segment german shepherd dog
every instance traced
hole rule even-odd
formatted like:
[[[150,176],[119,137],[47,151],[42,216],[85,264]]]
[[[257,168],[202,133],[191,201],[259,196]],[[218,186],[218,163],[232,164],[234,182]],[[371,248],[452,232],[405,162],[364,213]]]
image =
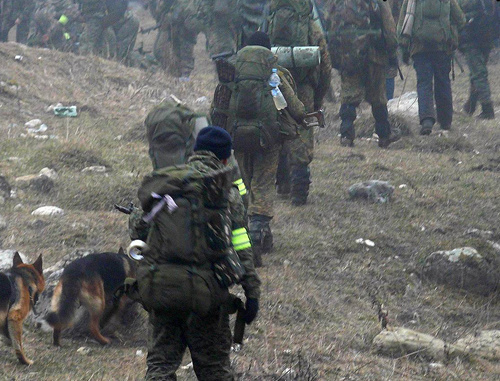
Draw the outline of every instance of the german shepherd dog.
[[[109,319],[112,315],[122,310],[125,305],[125,298],[121,297],[118,301],[113,299],[114,291],[123,284],[126,278],[135,276],[135,266],[120,247],[119,253],[105,253],[91,254],[73,261],[64,269],[60,279],[54,290],[51,302],[51,310],[44,319],[53,329],[53,342],[54,346],[60,346],[61,331],[73,324],[75,313],[79,306],[83,305],[88,311],[90,315],[89,328],[91,335],[102,345],[109,344],[110,340],[102,335],[100,329]]]
[[[22,342],[22,336],[23,322],[36,303],[39,295],[45,289],[45,280],[43,276],[42,263],[42,255],[32,264],[25,264],[17,252],[13,256],[13,265],[9,272],[4,273],[0,273],[0,329],[14,347],[16,355],[20,362],[25,365],[31,365],[33,362],[27,358],[24,352]]]

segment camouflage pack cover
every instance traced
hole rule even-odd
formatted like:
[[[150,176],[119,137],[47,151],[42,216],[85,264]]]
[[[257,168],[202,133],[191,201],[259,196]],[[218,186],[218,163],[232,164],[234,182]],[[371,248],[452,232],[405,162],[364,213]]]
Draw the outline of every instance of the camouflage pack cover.
[[[146,134],[149,145],[149,154],[153,164],[153,168],[156,169],[176,164],[181,164],[186,162],[186,158],[191,154],[194,143],[193,133],[195,125],[197,114],[192,110],[186,106],[172,100],[165,100],[150,111],[145,120]]]
[[[367,60],[371,48],[385,49],[382,34],[382,22],[380,8],[377,0],[335,0],[332,5],[330,12],[331,21],[329,39],[329,47],[331,52],[332,66],[339,70],[353,73],[362,71]]]

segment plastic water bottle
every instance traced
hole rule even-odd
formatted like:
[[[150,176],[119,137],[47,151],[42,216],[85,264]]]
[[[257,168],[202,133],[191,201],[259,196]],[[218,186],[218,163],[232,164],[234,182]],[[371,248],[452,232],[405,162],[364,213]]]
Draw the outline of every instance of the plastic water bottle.
[[[274,88],[271,91],[276,108],[279,110],[283,109],[287,107],[287,103],[282,93],[279,88],[281,81],[277,72],[277,68],[273,68],[272,73],[269,79],[269,85]]]

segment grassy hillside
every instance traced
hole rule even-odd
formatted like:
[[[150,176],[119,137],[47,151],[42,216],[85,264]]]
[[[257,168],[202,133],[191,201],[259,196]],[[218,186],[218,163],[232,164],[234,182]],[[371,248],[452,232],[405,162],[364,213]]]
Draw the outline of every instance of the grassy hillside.
[[[451,133],[421,138],[416,130],[388,150],[380,150],[374,141],[358,140],[355,149],[340,147],[337,139],[338,122],[336,115],[339,105],[328,103],[328,129],[318,132],[310,202],[305,207],[295,208],[284,201],[277,201],[274,227],[276,250],[264,258],[266,266],[259,270],[263,283],[262,309],[258,321],[247,329],[248,339],[242,351],[233,355],[234,365],[243,380],[497,380],[500,376],[500,365],[479,360],[474,362],[454,361],[441,367],[430,366],[430,360],[416,356],[393,359],[374,354],[371,347],[372,338],[380,331],[374,300],[383,303],[389,311],[390,326],[406,326],[452,342],[479,329],[500,329],[500,311],[497,295],[484,297],[419,280],[423,260],[434,251],[472,245],[483,254],[496,255],[485,239],[466,235],[468,228],[493,231],[492,241],[500,241],[500,172],[500,131],[497,121],[480,121],[457,112]],[[49,194],[24,189],[0,207],[0,214],[8,221],[8,228],[0,233],[0,249],[15,248],[33,258],[43,252],[47,267],[80,246],[106,252],[128,244],[125,216],[113,210],[113,203],[125,203],[134,199],[139,182],[150,169],[142,123],[149,108],[172,93],[199,111],[206,111],[214,84],[214,74],[200,43],[197,49],[198,62],[191,82],[181,83],[160,73],[147,73],[101,60],[26,48],[13,44],[0,44],[0,171],[14,186],[16,177],[38,173],[44,166],[55,169],[59,176]],[[36,364],[28,368],[18,364],[10,348],[0,345],[0,380],[140,380],[145,372],[145,359],[137,350],[146,351],[144,331],[121,330],[110,346],[105,348],[87,338],[63,339],[63,349],[50,347],[50,334],[26,326],[25,349]],[[387,180],[397,187],[393,199],[388,205],[348,200],[347,189],[352,183],[372,179]],[[45,110],[49,105],[59,103],[79,106],[79,118],[60,119]],[[453,84],[456,111],[460,108],[468,92],[467,75],[461,73]],[[46,140],[27,135],[24,123],[39,117],[48,127]],[[66,210],[63,218],[32,217],[31,212],[41,205],[54,205]],[[491,66],[495,105],[499,106],[499,65]],[[83,168],[94,165],[106,165],[106,173],[81,172]],[[415,89],[414,70],[402,69],[409,74],[406,91]],[[179,380],[194,380],[192,370],[179,370]],[[354,242],[359,238],[370,239],[376,244],[371,248]],[[91,348],[88,356],[76,352],[79,347]],[[396,94],[400,94],[403,84],[398,80]],[[13,59],[22,54],[23,61]]]

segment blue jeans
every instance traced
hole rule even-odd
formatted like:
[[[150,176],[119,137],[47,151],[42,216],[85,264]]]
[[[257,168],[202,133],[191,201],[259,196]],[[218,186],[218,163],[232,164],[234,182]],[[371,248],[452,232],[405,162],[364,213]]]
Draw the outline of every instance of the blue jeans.
[[[450,76],[451,66],[451,56],[444,52],[426,52],[415,54],[413,57],[417,78],[417,87],[420,123],[425,119],[429,118],[443,126],[447,127],[451,125],[453,114],[452,96]],[[435,100],[436,109],[433,105]]]

